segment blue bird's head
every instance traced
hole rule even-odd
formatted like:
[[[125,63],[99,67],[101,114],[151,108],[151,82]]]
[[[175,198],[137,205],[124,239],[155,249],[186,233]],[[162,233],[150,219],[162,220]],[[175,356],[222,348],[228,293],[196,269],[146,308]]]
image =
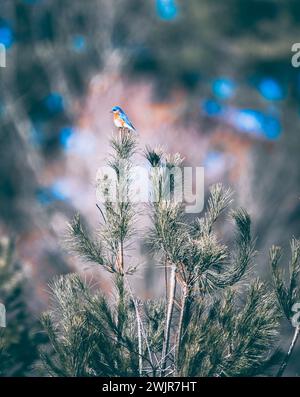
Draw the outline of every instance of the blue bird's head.
[[[114,106],[111,111],[113,113],[124,113],[122,109],[120,109],[122,108],[118,106]]]

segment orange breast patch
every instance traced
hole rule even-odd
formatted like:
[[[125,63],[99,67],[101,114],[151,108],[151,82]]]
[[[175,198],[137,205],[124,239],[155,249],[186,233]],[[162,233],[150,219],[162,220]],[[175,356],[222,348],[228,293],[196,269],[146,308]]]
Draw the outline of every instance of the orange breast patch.
[[[120,114],[114,113],[114,120],[116,125],[120,127],[124,127],[125,123],[123,119],[118,115]]]

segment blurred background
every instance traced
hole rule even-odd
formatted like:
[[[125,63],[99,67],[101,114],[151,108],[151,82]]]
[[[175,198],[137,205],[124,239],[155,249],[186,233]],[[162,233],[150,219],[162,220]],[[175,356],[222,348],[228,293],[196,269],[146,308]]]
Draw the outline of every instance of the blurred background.
[[[91,227],[99,227],[100,217],[96,207],[95,184],[96,171],[107,158],[108,142],[113,130],[110,109],[117,104],[124,108],[139,131],[141,146],[162,144],[171,152],[180,151],[189,165],[204,166],[206,187],[217,181],[233,187],[237,204],[245,206],[252,216],[254,234],[257,238],[258,272],[268,280],[267,252],[271,244],[283,245],[287,252],[291,236],[299,237],[300,222],[300,131],[300,70],[291,65],[291,46],[300,40],[300,4],[298,0],[100,0],[1,0],[0,23],[0,41],[6,48],[6,67],[0,69],[0,299],[14,309],[8,311],[8,323],[14,324],[11,329],[11,348],[17,359],[6,368],[6,374],[19,375],[29,374],[37,351],[32,347],[32,358],[23,345],[36,344],[28,333],[34,326],[21,326],[17,316],[26,317],[29,324],[36,323],[39,315],[49,304],[47,285],[54,275],[81,269],[96,278],[101,288],[107,289],[107,281],[98,269],[88,267],[63,249],[63,240],[67,223],[78,210]],[[147,298],[158,292],[152,288],[156,269],[146,255],[145,264],[142,268],[138,294]],[[290,374],[300,374],[299,347],[289,367]],[[287,344],[293,332],[283,324]],[[221,233],[227,234],[223,226],[219,225]],[[141,256],[146,249],[141,245]]]

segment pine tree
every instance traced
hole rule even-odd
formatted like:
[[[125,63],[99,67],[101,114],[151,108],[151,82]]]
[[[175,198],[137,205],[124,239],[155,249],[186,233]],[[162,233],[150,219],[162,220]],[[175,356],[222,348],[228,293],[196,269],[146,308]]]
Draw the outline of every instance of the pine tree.
[[[97,264],[111,274],[115,288],[114,293],[108,296],[99,291],[95,291],[76,274],[58,277],[51,286],[54,299],[53,309],[44,315],[42,320],[53,348],[53,352],[42,351],[42,359],[50,375],[61,376],[253,376],[267,373],[278,360],[274,350],[278,336],[280,313],[276,303],[276,294],[259,279],[253,277],[255,250],[249,214],[243,209],[232,210],[229,215],[234,224],[235,234],[234,243],[227,246],[221,243],[215,229],[215,224],[232,203],[232,192],[218,184],[212,187],[204,216],[191,221],[185,214],[185,204],[174,201],[175,181],[169,178],[170,171],[181,166],[182,160],[179,154],[168,155],[161,149],[146,148],[145,156],[151,167],[151,203],[148,207],[152,223],[147,239],[155,261],[165,268],[166,299],[142,301],[135,297],[131,285],[131,277],[136,271],[136,264],[128,254],[128,250],[135,236],[136,215],[130,195],[132,180],[130,172],[136,150],[136,137],[125,129],[121,129],[111,140],[112,154],[109,164],[116,174],[116,179],[111,179],[105,172],[99,175],[99,188],[104,200],[103,207],[98,206],[102,220],[102,230],[92,237],[77,214],[69,227],[68,244],[81,258]],[[292,265],[291,288],[284,297],[291,296],[289,304],[294,300],[295,277],[298,273],[299,256],[293,254]],[[277,284],[276,292],[280,299],[284,290],[276,275]],[[275,270],[279,251],[271,255],[272,266]],[[111,191],[112,186],[117,200],[112,200]]]
[[[2,238],[0,242],[0,302],[5,306],[6,312],[6,328],[0,328],[0,376],[25,376],[33,373],[34,365],[39,359],[38,346],[46,340],[38,331],[38,322],[31,313],[26,302],[27,295],[25,286],[28,282],[20,265],[14,258],[14,245],[12,241],[6,238]]]

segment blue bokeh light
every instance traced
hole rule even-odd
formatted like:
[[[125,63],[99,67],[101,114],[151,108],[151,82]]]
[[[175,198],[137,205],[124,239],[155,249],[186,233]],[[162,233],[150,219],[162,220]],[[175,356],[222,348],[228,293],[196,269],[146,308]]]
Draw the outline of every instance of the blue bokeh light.
[[[8,23],[6,21],[0,20],[0,43],[3,44],[6,48],[10,48],[12,46],[14,39],[12,30]]]
[[[206,172],[211,176],[209,177],[215,177],[220,174],[224,173],[224,170],[228,169],[229,166],[231,161],[227,154],[221,151],[213,149],[208,151],[204,159],[204,163],[205,171]]]
[[[56,92],[52,92],[54,93],[50,93],[44,100],[45,105],[47,109],[50,113],[55,114],[60,113],[64,111],[64,100],[61,94],[60,94]]]
[[[38,202],[43,205],[47,205],[54,201],[53,198],[53,197],[49,188],[38,188],[35,195]]]
[[[251,109],[243,109],[245,110],[240,110],[235,113],[232,119],[233,125],[241,131],[256,135],[264,136],[266,138],[270,140],[274,140],[280,137],[282,131],[282,127],[279,118],[274,116],[275,115],[266,114],[260,111]]]
[[[84,51],[86,47],[86,40],[84,36],[82,35],[76,35],[72,37],[72,47],[74,51],[79,53],[84,52]]]
[[[260,93],[265,99],[270,100],[280,100],[284,98],[284,93],[282,88],[279,83],[275,80],[271,78],[265,78],[260,81],[258,88]]]
[[[164,20],[172,20],[176,18],[178,14],[178,8],[176,2],[176,0],[156,0],[156,7],[157,13],[160,18]]]
[[[60,201],[65,201],[69,199],[69,197],[64,186],[64,182],[58,181],[56,183],[55,181],[52,185],[45,187],[41,187],[37,189],[35,196],[39,203],[43,205],[49,205],[55,202]]]
[[[222,105],[216,101],[212,99],[207,99],[203,101],[202,100],[201,107],[202,111],[208,116],[212,117],[215,116],[219,116],[223,114],[224,109]]]
[[[58,180],[51,185],[51,191],[53,196],[55,200],[64,201],[68,199],[69,197],[69,195],[67,191],[67,186],[66,181],[62,180]]]
[[[204,167],[210,168],[215,166],[217,162],[218,163],[223,162],[224,156],[224,155],[222,152],[214,150],[210,151],[209,151],[205,157],[204,162]]]
[[[272,116],[265,116],[264,120],[263,129],[263,130],[265,137],[271,140],[275,140],[275,139],[279,138],[282,132],[282,127],[280,121],[276,117]]]
[[[71,139],[74,134],[74,129],[71,127],[65,127],[60,130],[60,135],[59,133],[60,139],[60,143],[62,147],[66,150],[68,150],[70,147],[70,143]]]
[[[236,89],[236,85],[233,80],[232,80],[228,78],[219,78],[215,80],[214,80],[212,84],[212,90],[215,96],[221,99],[229,99],[233,97],[235,93]]]
[[[233,118],[233,122],[235,126],[236,127],[242,131],[244,131],[250,133],[252,132],[257,133],[261,131],[263,119],[263,116],[261,112],[255,110],[249,109],[243,109],[245,110],[240,110],[236,112]]]

